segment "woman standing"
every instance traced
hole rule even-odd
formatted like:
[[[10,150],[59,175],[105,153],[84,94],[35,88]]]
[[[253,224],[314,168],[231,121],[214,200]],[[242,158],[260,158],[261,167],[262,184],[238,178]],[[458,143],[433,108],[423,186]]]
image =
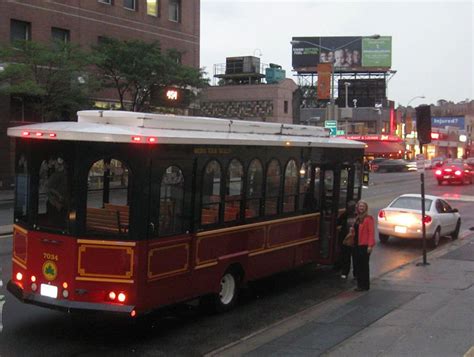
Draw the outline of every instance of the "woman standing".
[[[350,272],[351,264],[351,260],[353,267],[353,273],[354,279],[356,276],[356,269],[354,259],[354,248],[353,246],[354,242],[349,242],[352,244],[346,244],[346,239],[343,239],[341,246],[341,278],[346,280]],[[345,238],[349,234],[354,235],[354,227],[355,221],[357,217],[356,206],[356,202],[351,200],[347,204],[345,215],[347,229],[343,231]]]
[[[369,290],[370,286],[369,257],[375,244],[374,231],[374,218],[368,214],[368,204],[364,201],[360,200],[357,204],[356,208],[357,212],[357,217],[354,226],[354,250],[355,265],[357,273],[357,287],[354,291],[364,291]]]

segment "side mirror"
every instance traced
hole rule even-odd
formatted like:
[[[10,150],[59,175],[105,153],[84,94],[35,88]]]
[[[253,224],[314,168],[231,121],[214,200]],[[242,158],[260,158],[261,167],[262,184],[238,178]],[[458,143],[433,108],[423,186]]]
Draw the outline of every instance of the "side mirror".
[[[456,208],[454,208],[450,211],[453,213],[457,213],[460,211]]]

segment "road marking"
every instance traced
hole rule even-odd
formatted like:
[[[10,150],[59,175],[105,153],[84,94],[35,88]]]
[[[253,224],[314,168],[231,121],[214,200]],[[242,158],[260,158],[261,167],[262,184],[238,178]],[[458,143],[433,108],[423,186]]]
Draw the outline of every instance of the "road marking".
[[[444,193],[441,197],[447,200],[455,201],[474,202],[474,196],[465,195],[453,194],[448,193]]]

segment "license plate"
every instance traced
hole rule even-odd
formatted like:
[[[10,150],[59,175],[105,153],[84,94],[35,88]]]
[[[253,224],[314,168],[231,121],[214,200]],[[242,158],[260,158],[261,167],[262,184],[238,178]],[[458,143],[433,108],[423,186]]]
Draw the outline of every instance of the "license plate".
[[[41,283],[40,291],[40,295],[52,298],[57,298],[58,292],[58,287],[52,285],[42,284]]]
[[[442,178],[447,179],[448,179],[452,176],[447,175]]]
[[[406,233],[407,231],[407,227],[403,226],[395,226],[394,230],[395,230],[396,233]]]

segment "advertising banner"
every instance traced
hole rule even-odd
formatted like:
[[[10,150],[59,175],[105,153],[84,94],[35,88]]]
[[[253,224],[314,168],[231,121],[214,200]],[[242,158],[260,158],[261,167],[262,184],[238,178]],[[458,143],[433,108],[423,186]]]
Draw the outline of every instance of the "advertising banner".
[[[331,63],[321,63],[317,65],[318,80],[317,85],[317,98],[320,100],[329,100],[330,98],[331,87],[332,65]]]
[[[369,38],[364,38],[362,41],[362,67],[384,67],[391,68],[391,37],[381,37],[377,39]]]
[[[464,116],[452,116],[448,117],[431,117],[431,121],[432,127],[443,128],[447,126],[457,127],[457,128],[461,129],[465,129],[465,120]]]
[[[334,67],[334,72],[355,71],[362,71],[369,67],[374,67],[387,69],[391,67],[391,36],[380,37],[376,39],[370,37],[354,36],[352,37],[292,37],[292,67],[299,72],[316,72],[316,68],[319,63],[332,63]]]

